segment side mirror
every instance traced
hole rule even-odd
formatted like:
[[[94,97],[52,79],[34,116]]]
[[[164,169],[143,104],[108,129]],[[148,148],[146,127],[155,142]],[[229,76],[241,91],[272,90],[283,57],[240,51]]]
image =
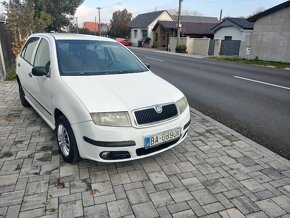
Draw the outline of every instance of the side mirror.
[[[32,75],[37,76],[43,76],[47,74],[46,68],[41,66],[35,66],[37,67],[33,67],[32,71]]]
[[[150,64],[146,63],[145,62],[145,66],[149,69],[150,69]]]

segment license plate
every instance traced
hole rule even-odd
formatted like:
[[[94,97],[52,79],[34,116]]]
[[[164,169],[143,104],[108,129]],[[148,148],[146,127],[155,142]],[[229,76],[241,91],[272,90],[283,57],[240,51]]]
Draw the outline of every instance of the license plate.
[[[154,135],[150,136],[146,136],[145,139],[145,149],[149,149],[150,148],[158,145],[161,144],[171,141],[180,137],[181,133],[181,129],[179,128],[177,129],[175,129],[164,132]]]

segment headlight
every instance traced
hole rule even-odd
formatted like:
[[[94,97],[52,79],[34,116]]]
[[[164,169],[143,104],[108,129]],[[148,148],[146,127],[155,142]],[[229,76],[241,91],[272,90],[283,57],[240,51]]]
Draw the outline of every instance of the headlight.
[[[126,127],[131,126],[130,118],[128,112],[103,112],[99,113],[91,113],[91,116],[93,120],[96,125],[105,126],[111,126],[122,127]]]
[[[180,114],[187,108],[188,104],[187,100],[185,96],[184,96],[176,102],[177,107],[180,113]]]

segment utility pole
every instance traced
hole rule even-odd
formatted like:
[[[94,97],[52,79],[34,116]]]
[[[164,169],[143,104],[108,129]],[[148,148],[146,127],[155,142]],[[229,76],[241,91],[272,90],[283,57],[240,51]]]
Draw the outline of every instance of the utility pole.
[[[74,17],[76,18],[76,29],[77,33],[79,33],[78,28],[78,17]]]
[[[94,26],[95,30],[95,36],[97,33],[97,17],[95,15],[95,28]]]
[[[178,17],[177,32],[177,45],[181,44],[180,43],[180,39],[181,27],[181,17],[182,3],[183,0],[179,0],[179,4]]]
[[[98,11],[99,19],[99,34],[101,37],[101,22],[100,15],[100,11],[102,8],[101,7],[97,7]]]

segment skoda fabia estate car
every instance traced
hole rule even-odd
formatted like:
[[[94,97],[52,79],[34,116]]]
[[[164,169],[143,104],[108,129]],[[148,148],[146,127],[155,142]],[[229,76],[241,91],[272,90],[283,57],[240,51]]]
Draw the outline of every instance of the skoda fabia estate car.
[[[133,160],[154,155],[174,147],[185,139],[190,122],[190,113],[187,100],[183,93],[173,86],[153,73],[127,48],[114,40],[106,38],[93,36],[72,34],[34,34],[29,37],[16,61],[17,69],[17,78],[21,103],[24,107],[32,106],[52,129],[55,130],[58,146],[64,160],[71,163],[75,162],[82,158],[103,162],[117,162]]]

